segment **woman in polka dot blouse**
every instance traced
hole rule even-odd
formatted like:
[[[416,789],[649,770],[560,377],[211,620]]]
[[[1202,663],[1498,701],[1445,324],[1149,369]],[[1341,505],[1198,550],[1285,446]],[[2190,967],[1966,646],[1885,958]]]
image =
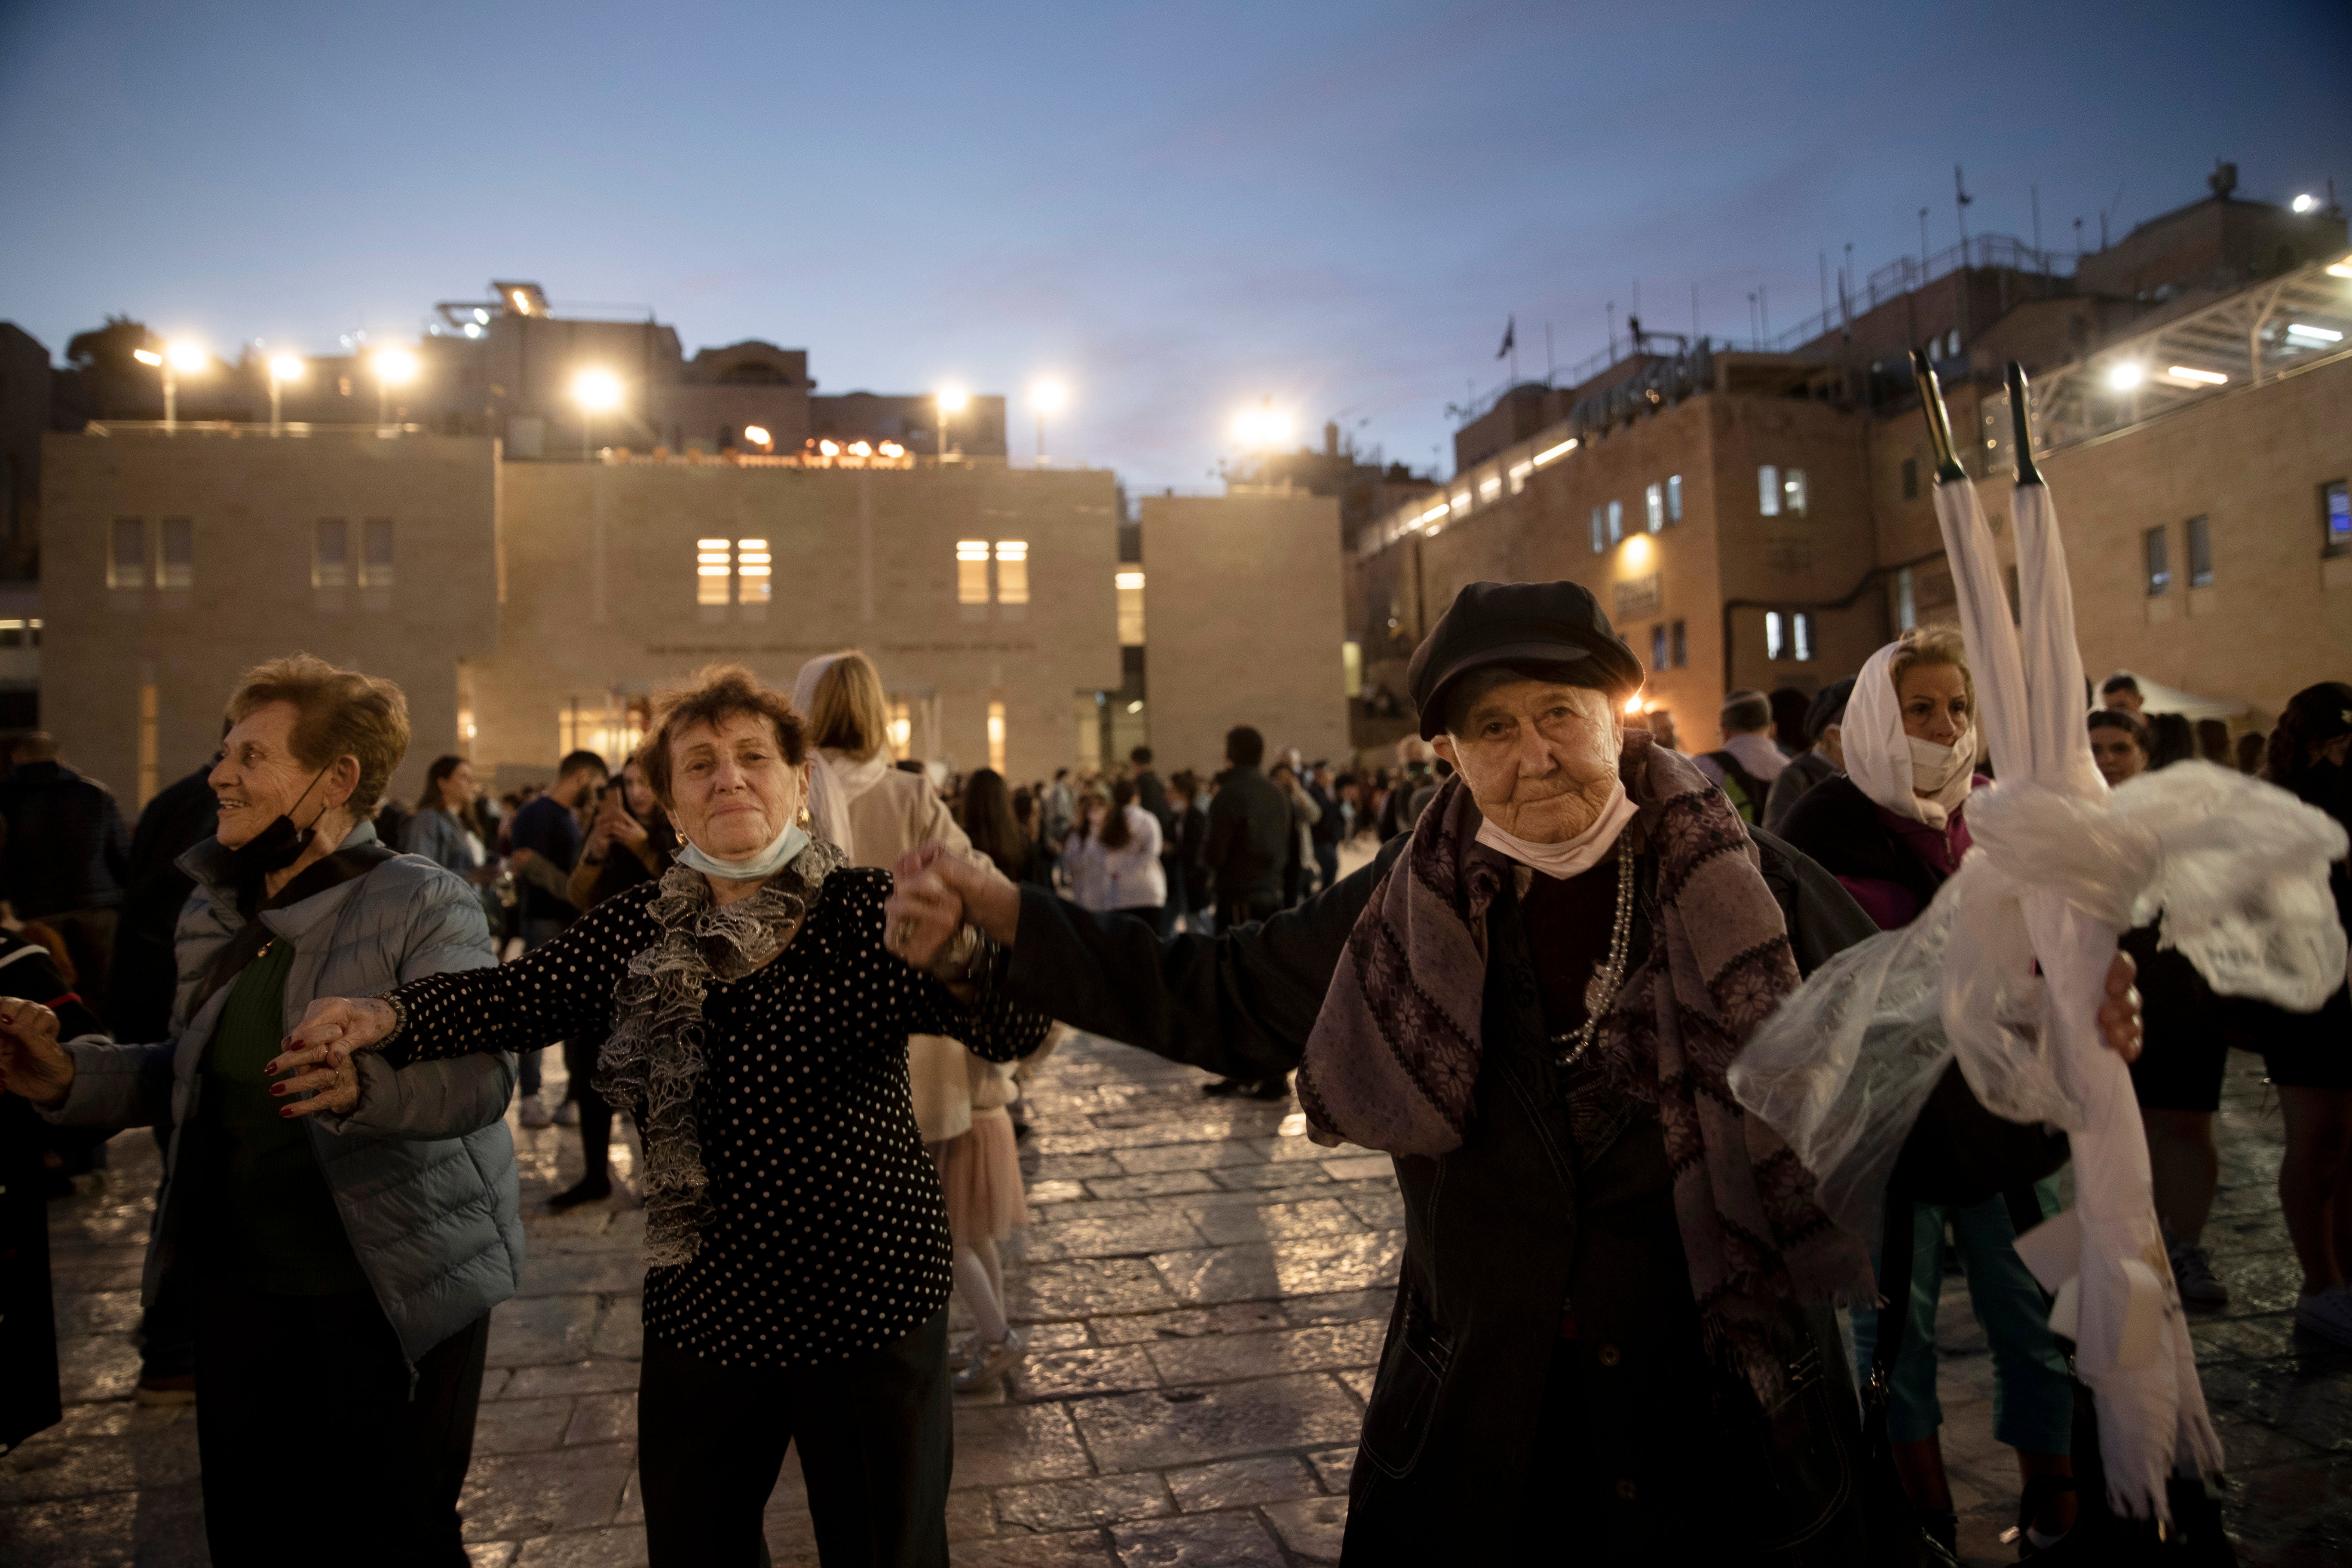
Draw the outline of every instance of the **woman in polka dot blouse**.
[[[965,984],[950,988],[884,950],[887,872],[845,867],[839,851],[801,827],[807,774],[802,723],[785,698],[733,667],[707,670],[661,710],[640,761],[683,841],[677,865],[659,880],[607,899],[549,944],[513,964],[425,979],[378,998],[318,1001],[279,1059],[294,1115],[356,1102],[349,1053],[373,1047],[402,1064],[610,1032],[596,1074],[606,1099],[635,1107],[646,1132],[647,1234],[638,1441],[649,1548],[655,1567],[761,1563],[761,1514],[789,1443],[796,1439],[824,1562],[943,1565],[950,1428],[946,1326],[952,1259],[940,1184],[913,1118],[907,1066],[909,1033],[950,1034],[994,1061],[1035,1049],[1048,1020],[996,1001],[982,943]]]

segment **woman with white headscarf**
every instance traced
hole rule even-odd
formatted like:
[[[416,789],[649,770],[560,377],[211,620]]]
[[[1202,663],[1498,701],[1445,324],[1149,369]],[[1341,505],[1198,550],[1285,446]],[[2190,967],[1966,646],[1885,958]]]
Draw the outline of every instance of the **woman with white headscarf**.
[[[2022,1483],[2019,1524],[2037,1549],[2055,1542],[2074,1521],[2071,1450],[2072,1391],[2063,1357],[2049,1330],[2044,1298],[2015,1249],[2020,1226],[2058,1212],[2054,1178],[1968,1207],[1910,1203],[1910,1258],[1879,1258],[1881,1289],[1891,1299],[1907,1295],[1908,1310],[1888,1314],[1900,1329],[1891,1352],[1886,1422],[1898,1470],[1923,1524],[1950,1546],[1957,1521],[1939,1448],[1935,1331],[1945,1228],[1949,1224],[1967,1274],[1972,1306],[1991,1343],[1997,1375],[1995,1435],[2019,1452]],[[1972,788],[1991,782],[1977,773],[1977,698],[1959,631],[1923,627],[1876,651],[1856,677],[1841,730],[1846,771],[1804,795],[1779,829],[1781,837],[1835,877],[1883,931],[1906,926],[1924,910],[1971,847],[1965,809]],[[1877,1347],[1879,1313],[1859,1310],[1853,1315],[1861,1376],[1867,1381]]]

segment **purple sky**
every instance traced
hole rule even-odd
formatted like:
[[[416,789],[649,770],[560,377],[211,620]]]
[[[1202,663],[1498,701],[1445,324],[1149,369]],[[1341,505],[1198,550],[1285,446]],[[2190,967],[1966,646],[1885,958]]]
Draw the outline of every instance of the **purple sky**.
[[[1050,372],[1074,389],[1052,451],[1117,468],[1134,488],[1209,486],[1236,410],[1269,396],[1309,431],[1332,416],[1418,468],[1451,455],[1444,405],[1499,379],[1496,343],[1515,311],[1524,374],[1542,375],[1547,320],[1562,367],[1601,348],[1609,302],[1622,321],[1637,278],[1651,325],[1687,331],[1695,284],[1706,331],[1747,336],[1749,289],[1767,288],[1776,331],[1820,309],[1817,254],[1853,242],[1861,271],[1917,248],[1922,205],[1937,249],[1955,240],[1952,164],[1968,167],[1970,230],[2032,236],[2031,185],[2053,248],[2113,207],[2115,231],[2200,196],[2216,154],[2239,163],[2242,194],[2282,198],[2352,174],[2352,9],[2338,4],[1642,5],[1139,4],[806,8],[777,5],[0,5],[0,310],[52,347],[115,310],[228,352],[247,338],[324,353],[345,332],[414,333],[435,300],[478,297],[492,276],[540,279],[556,300],[649,303],[692,350],[752,336],[809,350],[822,390],[919,390],[950,380],[1011,395],[1016,456],[1028,451],[1025,386]]]

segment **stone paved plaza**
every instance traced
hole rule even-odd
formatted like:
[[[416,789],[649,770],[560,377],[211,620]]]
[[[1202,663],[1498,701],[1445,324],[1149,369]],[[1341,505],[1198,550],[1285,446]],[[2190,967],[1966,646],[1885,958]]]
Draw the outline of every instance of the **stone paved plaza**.
[[[1027,1154],[1034,1224],[1013,1251],[1013,1310],[1034,1347],[1029,1363],[999,1393],[959,1400],[950,1526],[956,1563],[1024,1568],[1307,1564],[1336,1556],[1355,1436],[1397,1278],[1402,1215],[1386,1159],[1318,1148],[1302,1135],[1293,1108],[1202,1100],[1199,1076],[1124,1047],[1081,1037],[1050,1059],[1033,1095]],[[641,1215],[597,1209],[530,1221],[531,1264],[522,1296],[498,1310],[465,1518],[479,1565],[625,1565],[644,1561],[634,1457]],[[138,1132],[117,1138],[107,1181],[51,1211],[68,1413],[65,1423],[0,1460],[0,1561],[17,1568],[205,1563],[192,1413],[132,1406],[137,1282],[156,1165],[152,1142]],[[2198,1329],[2204,1376],[2234,1469],[2231,1517],[2245,1563],[2283,1567],[2352,1562],[2352,1357],[2290,1331],[2295,1275],[2273,1200],[2280,1120],[2254,1062],[2238,1063],[2225,1110],[2223,1190],[2210,1240],[2236,1302]],[[2011,1561],[1996,1539],[2015,1503],[2013,1462],[1990,1441],[1990,1363],[1958,1280],[1948,1280],[1940,1331],[1947,1444],[1970,1563]],[[574,1178],[579,1155],[570,1129],[519,1132],[527,1206]],[[778,1564],[815,1562],[796,1465],[788,1461],[767,1519]]]

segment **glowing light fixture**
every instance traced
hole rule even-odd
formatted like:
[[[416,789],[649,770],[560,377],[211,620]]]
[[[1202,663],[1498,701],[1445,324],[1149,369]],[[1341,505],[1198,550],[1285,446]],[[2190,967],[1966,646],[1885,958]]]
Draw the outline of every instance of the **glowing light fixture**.
[[[305,367],[302,360],[291,355],[279,355],[271,357],[268,363],[269,374],[273,382],[284,382],[302,379],[305,374]]]
[[[905,448],[897,442],[885,441],[880,444],[878,450],[883,457],[895,458],[905,455]]]
[[[831,458],[838,455],[842,449],[839,444],[828,438],[819,442],[819,449],[822,456]]]
[[[1652,558],[1652,542],[1646,534],[1635,533],[1627,540],[1622,548],[1623,560],[1627,565],[1637,570],[1649,564]]]
[[[161,366],[163,363],[163,354],[145,349],[133,350],[133,357],[139,363],[151,366]]]
[[[379,382],[390,385],[404,384],[416,377],[418,363],[415,355],[404,350],[388,349],[377,352],[373,357],[372,367]]]
[[[622,388],[618,378],[609,371],[593,369],[581,372],[572,379],[572,389],[573,397],[583,408],[593,412],[607,411],[618,406],[622,399]]]
[[[2306,214],[2316,210],[2321,204],[2317,197],[2310,194],[2297,194],[2292,202],[2293,211],[2298,214]]]
[[[1579,444],[1577,439],[1571,438],[1536,455],[1532,462],[1538,467],[1549,463],[1576,448]]]
[[[771,434],[765,427],[755,426],[746,426],[742,433],[746,441],[765,447],[771,444]]]
[[[1443,519],[1448,514],[1449,506],[1442,500],[1414,519],[1415,526],[1423,525]]]
[[[1295,428],[1295,422],[1289,415],[1265,405],[1254,409],[1245,410],[1235,417],[1233,427],[1235,437],[1251,447],[1267,450],[1285,445],[1291,440]]]
[[[1643,710],[1642,704],[1642,695],[1637,689],[1623,704],[1622,711],[1629,716],[1640,714]]]
[[[1115,574],[1115,584],[1116,588],[1139,590],[1145,586],[1145,574],[1139,571],[1126,571]]]
[[[2286,331],[2289,337],[2315,343],[2331,343],[2342,341],[2345,334],[2339,331],[2297,322],[2287,325]]]
[[[936,395],[937,404],[943,413],[951,415],[961,412],[969,404],[969,395],[961,388],[951,386],[940,390]]]
[[[2226,374],[2187,366],[2174,365],[2167,368],[2165,374],[2174,380],[2197,384],[2217,386],[2226,384],[2229,379]]]
[[[2106,374],[2106,381],[2109,387],[2120,391],[2132,389],[2140,385],[2146,378],[2145,367],[2138,363],[2126,361],[2113,365]]]
[[[1067,390],[1059,381],[1043,380],[1034,384],[1031,391],[1031,400],[1035,408],[1042,414],[1059,414],[1067,406]]]
[[[185,373],[193,373],[205,369],[208,359],[205,352],[200,345],[187,342],[173,342],[167,347],[166,353],[173,369]]]
[[[2335,277],[2352,279],[2352,259],[2347,259],[2330,265],[2326,269],[2328,274]]]
[[[862,458],[872,455],[872,447],[868,443],[862,440],[850,445],[847,449],[849,454]]]

